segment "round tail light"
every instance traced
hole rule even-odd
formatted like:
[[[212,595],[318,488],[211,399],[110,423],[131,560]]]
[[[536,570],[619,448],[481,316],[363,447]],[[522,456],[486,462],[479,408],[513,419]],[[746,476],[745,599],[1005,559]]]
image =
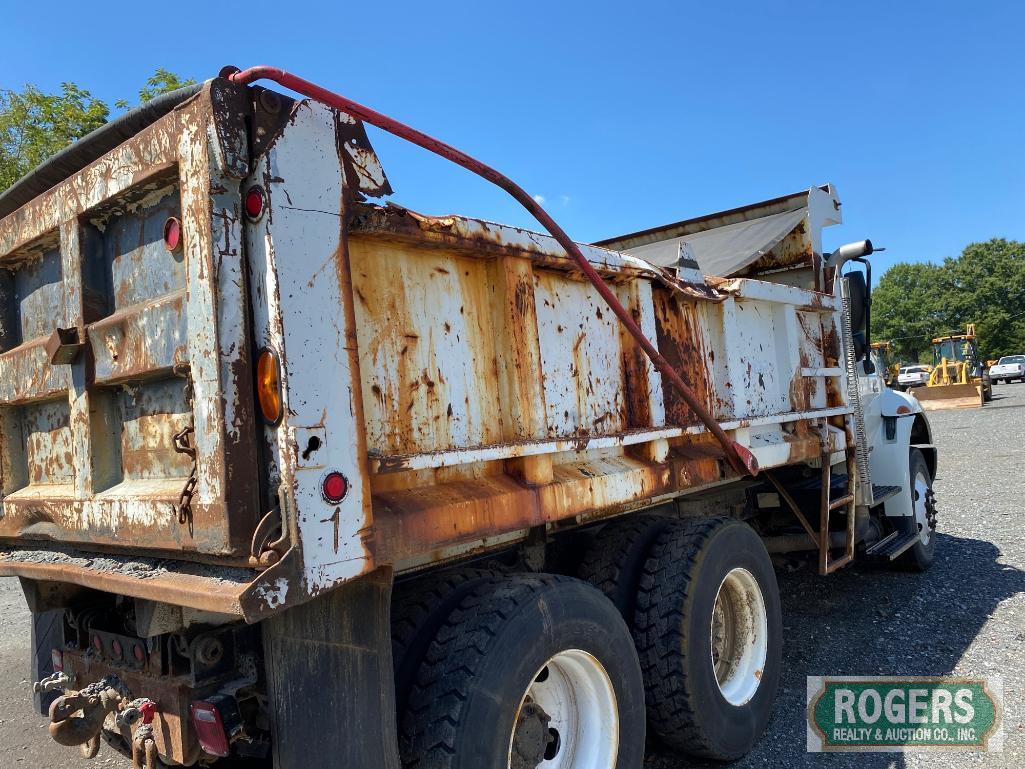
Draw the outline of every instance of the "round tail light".
[[[322,493],[326,501],[332,504],[336,504],[342,501],[348,490],[348,483],[344,475],[336,471],[330,471],[324,478],[322,484]]]
[[[175,217],[170,217],[164,222],[163,233],[163,239],[165,247],[168,251],[173,252],[177,250],[181,244],[182,228],[181,221]]]
[[[244,199],[244,207],[246,215],[252,220],[256,220],[260,218],[264,210],[265,202],[265,194],[262,188],[258,186],[252,186],[246,193]]]

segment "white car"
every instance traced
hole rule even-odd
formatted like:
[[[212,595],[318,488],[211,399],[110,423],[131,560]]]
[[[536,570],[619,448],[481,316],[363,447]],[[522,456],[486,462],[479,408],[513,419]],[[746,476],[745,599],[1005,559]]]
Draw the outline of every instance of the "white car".
[[[912,387],[925,386],[929,380],[930,372],[930,367],[923,365],[913,365],[900,368],[897,379],[898,389],[905,390]]]
[[[1007,383],[1014,379],[1018,379],[1025,383],[1025,355],[1011,355],[1000,358],[997,364],[990,367],[989,374],[991,381],[995,384],[1001,380]]]

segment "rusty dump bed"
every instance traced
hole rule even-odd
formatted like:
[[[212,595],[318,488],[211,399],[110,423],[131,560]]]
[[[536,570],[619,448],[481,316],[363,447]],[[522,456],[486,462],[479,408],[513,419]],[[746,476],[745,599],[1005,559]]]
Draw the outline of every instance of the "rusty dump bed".
[[[738,481],[718,442],[652,364],[562,248],[549,236],[464,217],[431,217],[367,201],[392,192],[359,120],[311,102],[214,79],[175,110],[0,222],[0,574],[66,582],[255,619],[383,566],[408,571],[510,544],[545,526],[552,532]],[[585,256],[735,442],[750,450],[763,468],[818,461],[823,451],[845,451],[851,410],[841,383],[839,299],[807,288],[743,279],[683,283],[673,272],[612,250],[584,245]],[[280,360],[284,416],[270,423],[254,416],[252,358],[264,349]],[[328,472],[344,473],[348,491],[340,501],[328,501],[320,490]],[[265,197],[266,211],[249,219],[242,214],[241,195],[256,186]],[[162,236],[168,219],[180,220],[183,245],[168,249]]]
[[[179,552],[189,550],[225,560],[246,551],[257,511],[247,328],[238,311],[246,306],[239,247],[238,180],[246,171],[243,107],[236,90],[212,85],[83,170],[0,221],[0,468],[3,498],[0,537]],[[175,434],[195,448],[197,481],[188,522],[178,523],[178,502],[194,467],[189,453],[175,450]],[[171,216],[183,223],[184,243],[173,251],[164,247],[163,228]]]

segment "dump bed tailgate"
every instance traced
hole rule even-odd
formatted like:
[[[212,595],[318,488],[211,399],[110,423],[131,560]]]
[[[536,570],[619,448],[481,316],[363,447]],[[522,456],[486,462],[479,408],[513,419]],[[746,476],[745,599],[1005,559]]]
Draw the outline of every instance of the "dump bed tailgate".
[[[245,271],[240,244],[239,181],[249,170],[243,93],[222,81],[211,81],[195,96],[75,174],[0,221],[0,539],[94,544],[134,550],[195,552],[230,560],[245,557],[258,513]],[[180,230],[179,242],[164,237],[167,228]]]

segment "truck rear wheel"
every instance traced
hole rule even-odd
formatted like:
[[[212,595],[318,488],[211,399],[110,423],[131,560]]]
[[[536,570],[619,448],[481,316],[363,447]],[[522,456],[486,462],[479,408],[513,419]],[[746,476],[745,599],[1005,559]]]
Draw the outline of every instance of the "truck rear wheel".
[[[432,643],[409,698],[399,737],[403,766],[429,769],[640,769],[643,759],[645,727],[643,686],[636,653],[628,629],[612,604],[596,589],[576,579],[543,575],[521,575],[479,584],[448,617]]]
[[[501,572],[495,569],[455,568],[422,577],[410,584],[396,587],[393,597],[391,613],[391,635],[396,695],[396,708],[401,717],[408,695],[427,650],[441,624],[464,597],[483,581],[501,576]]]
[[[634,633],[646,686],[649,727],[671,748],[697,756],[731,761],[749,752],[766,727],[780,679],[782,630],[780,600],[773,567],[760,537],[747,525],[730,518],[683,520],[662,532],[651,551],[639,588]]]
[[[637,589],[641,573],[652,545],[660,533],[677,519],[655,514],[639,513],[611,521],[597,534],[582,561],[578,576],[602,591],[619,610],[628,626],[633,626]]]

